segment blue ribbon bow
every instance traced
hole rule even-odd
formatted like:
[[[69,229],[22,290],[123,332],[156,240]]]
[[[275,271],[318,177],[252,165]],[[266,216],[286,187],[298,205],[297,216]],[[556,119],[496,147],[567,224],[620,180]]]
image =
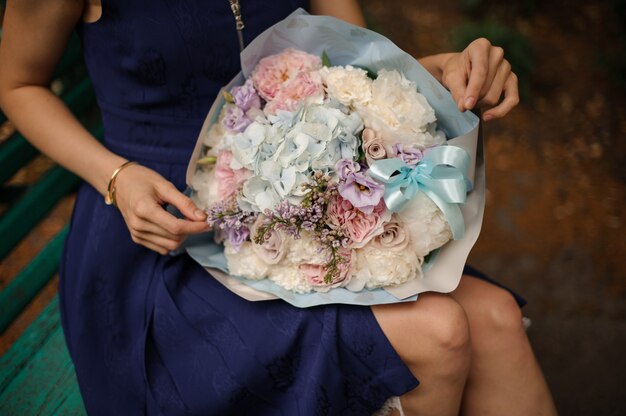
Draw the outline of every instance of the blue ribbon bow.
[[[458,204],[466,202],[467,193],[471,188],[473,184],[467,179],[470,157],[464,149],[454,146],[445,145],[433,148],[426,151],[422,160],[413,168],[409,166],[400,159],[394,158],[375,161],[366,173],[378,181],[386,184],[384,198],[387,208],[393,212],[399,212],[415,197],[418,191],[425,193],[440,209],[450,225],[453,239],[457,240],[463,238],[465,229],[463,217]]]

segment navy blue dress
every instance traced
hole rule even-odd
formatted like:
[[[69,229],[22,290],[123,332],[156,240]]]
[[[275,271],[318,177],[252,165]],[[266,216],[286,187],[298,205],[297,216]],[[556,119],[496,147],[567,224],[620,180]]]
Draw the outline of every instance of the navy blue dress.
[[[419,384],[385,337],[369,307],[335,305],[299,310],[282,301],[249,302],[231,293],[187,256],[163,256],[133,243],[119,211],[104,204],[102,196],[85,183],[78,194],[61,268],[60,293],[63,326],[85,404],[90,415],[371,415],[391,396],[401,395]],[[227,0],[103,0],[103,13],[100,21],[78,27],[84,44],[85,59],[95,87],[104,122],[106,147],[119,154],[155,170],[183,190],[186,166],[203,121],[217,93],[239,70],[239,50],[234,20]],[[294,0],[267,1],[241,0],[246,42],[299,7],[306,7],[305,2]]]

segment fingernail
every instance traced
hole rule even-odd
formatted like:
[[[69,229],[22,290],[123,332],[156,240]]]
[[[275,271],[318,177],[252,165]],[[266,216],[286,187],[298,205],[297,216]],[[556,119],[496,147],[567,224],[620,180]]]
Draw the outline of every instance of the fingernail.
[[[487,122],[495,118],[492,115],[488,114],[483,116],[483,121]]]
[[[473,97],[467,97],[464,102],[466,108],[472,108],[475,102],[475,98]]]
[[[194,213],[195,217],[199,219],[204,219],[206,216],[204,212],[200,210],[196,210]]]

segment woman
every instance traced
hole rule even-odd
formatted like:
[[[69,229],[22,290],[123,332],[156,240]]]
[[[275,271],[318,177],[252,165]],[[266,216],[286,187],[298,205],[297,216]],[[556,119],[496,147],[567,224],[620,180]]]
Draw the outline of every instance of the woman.
[[[109,0],[24,0],[7,2],[0,56],[0,105],[32,144],[87,181],[79,190],[62,264],[60,289],[63,326],[85,404],[90,414],[237,414],[318,414],[357,415],[374,413],[389,397],[400,396],[405,414],[451,415],[464,414],[550,415],[555,413],[548,389],[526,338],[518,305],[508,292],[473,276],[465,276],[452,295],[423,294],[417,302],[368,308],[336,305],[299,310],[281,301],[248,302],[229,292],[186,256],[165,256],[189,235],[208,231],[204,216],[182,192],[185,167],[204,117],[219,88],[238,71],[238,42],[230,4],[225,0],[171,0],[158,2]],[[461,111],[485,106],[484,120],[502,117],[518,103],[517,82],[501,49],[480,38],[461,52],[422,58],[421,63],[450,89]],[[97,93],[105,128],[104,145],[94,139],[47,88],[52,71],[76,25],[84,43],[85,59]],[[241,0],[246,42],[305,2]],[[362,26],[364,22],[355,0],[311,0],[309,10],[313,13],[332,15]],[[116,208],[103,203],[112,173],[128,160],[139,161],[118,171],[115,184]],[[176,219],[162,208],[166,203],[177,207],[186,219]]]

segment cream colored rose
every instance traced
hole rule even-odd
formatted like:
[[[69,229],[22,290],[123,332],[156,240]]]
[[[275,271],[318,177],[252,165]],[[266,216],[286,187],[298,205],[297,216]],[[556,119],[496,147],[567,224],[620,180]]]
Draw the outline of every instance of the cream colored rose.
[[[387,152],[384,146],[384,143],[381,137],[372,129],[367,128],[363,130],[362,136],[363,148],[365,154],[366,162],[370,167],[374,161],[387,158]]]
[[[327,94],[347,106],[364,106],[371,100],[372,94],[372,81],[367,75],[365,70],[348,66],[325,67],[319,70],[319,74],[321,75]]]
[[[437,206],[423,192],[418,192],[415,198],[400,212],[396,214],[399,221],[404,222],[409,233],[410,237],[410,245],[415,253],[421,257],[425,256],[432,251],[442,246],[452,238],[450,227],[443,214]]]
[[[399,221],[395,215],[394,215],[390,221],[384,224],[382,233],[374,238],[371,243],[374,247],[383,250],[387,250],[395,252],[400,252],[406,249],[410,241],[410,233],[407,227],[407,225]]]
[[[266,232],[264,241],[260,244],[253,243],[252,248],[258,257],[267,264],[272,265],[279,264],[284,258],[287,253],[289,242],[293,241],[293,239],[280,230],[275,229]],[[259,215],[257,219],[250,229],[250,234],[253,239],[257,236],[259,227],[260,228],[267,218],[263,215]]]

